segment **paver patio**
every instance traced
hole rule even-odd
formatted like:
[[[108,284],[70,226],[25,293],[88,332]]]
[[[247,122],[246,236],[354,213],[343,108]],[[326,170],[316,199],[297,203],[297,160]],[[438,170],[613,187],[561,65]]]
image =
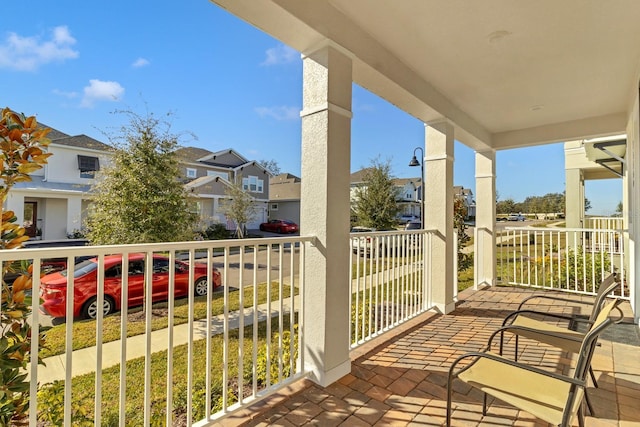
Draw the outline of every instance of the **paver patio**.
[[[448,315],[425,314],[353,351],[351,373],[328,387],[321,387],[308,380],[299,381],[286,389],[222,421],[219,425],[278,426],[318,425],[323,426],[442,426],[445,416],[447,372],[452,361],[465,352],[483,348],[490,334],[499,327],[506,314],[516,308],[518,303],[533,291],[513,288],[495,287],[476,291],[468,290],[462,293],[456,310]],[[602,335],[592,363],[600,388],[588,387],[595,409],[595,416],[587,415],[586,426],[640,426],[640,342],[637,325],[632,324],[629,306],[626,302],[622,305],[626,315],[624,322],[612,327]],[[497,401],[490,401],[487,417],[481,415],[482,393],[456,381],[454,397],[453,426],[544,426],[548,425],[526,413]],[[521,338],[520,344],[524,355],[520,360],[560,372],[567,372],[573,355]],[[538,310],[561,310],[568,312],[572,308],[555,305],[537,305]]]

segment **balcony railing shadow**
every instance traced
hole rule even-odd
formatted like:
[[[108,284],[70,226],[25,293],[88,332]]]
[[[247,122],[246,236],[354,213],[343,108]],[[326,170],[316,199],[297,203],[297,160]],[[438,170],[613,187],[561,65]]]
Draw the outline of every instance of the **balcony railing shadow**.
[[[455,311],[445,316],[427,313],[410,320],[395,330],[352,351],[352,372],[328,387],[321,387],[307,380],[300,381],[288,389],[225,420],[225,425],[344,425],[416,425],[439,426],[445,423],[447,372],[453,360],[464,352],[481,350],[491,332],[500,326],[505,315],[533,290],[504,287],[462,291]],[[629,305],[624,302],[625,318],[622,324],[613,326],[601,339],[593,363],[600,387],[596,389],[591,384],[587,392],[593,396],[595,415],[587,415],[586,425],[597,422],[603,425],[630,425],[640,422],[640,411],[636,403],[640,397],[640,367],[637,363],[640,345],[637,325],[633,325]],[[498,425],[505,426],[528,425],[547,425],[532,416],[498,401],[490,401],[487,416],[482,416],[482,394],[463,384],[455,384],[453,425]],[[520,360],[554,371],[567,373],[571,368],[572,355],[542,344],[520,338]],[[561,310],[567,313],[574,309],[569,307],[538,306],[543,310]]]

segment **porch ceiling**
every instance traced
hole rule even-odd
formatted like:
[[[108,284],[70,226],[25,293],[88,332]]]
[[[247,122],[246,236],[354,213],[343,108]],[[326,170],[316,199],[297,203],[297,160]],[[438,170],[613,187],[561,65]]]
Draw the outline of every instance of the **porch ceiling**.
[[[541,0],[536,2],[444,0],[308,0],[210,0],[304,54],[309,53],[329,42],[353,56],[355,82],[391,102],[426,123],[433,123],[446,118],[456,125],[456,139],[476,149],[490,148],[501,149],[600,136],[624,132],[631,99],[637,90],[640,65],[640,26],[636,24],[640,11],[640,2],[633,0]]]

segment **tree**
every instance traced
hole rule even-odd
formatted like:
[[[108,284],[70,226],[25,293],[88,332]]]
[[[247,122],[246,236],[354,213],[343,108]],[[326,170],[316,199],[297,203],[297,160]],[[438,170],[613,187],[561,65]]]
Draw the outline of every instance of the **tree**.
[[[590,200],[585,197],[584,202],[584,206],[585,212],[589,211],[591,209],[591,205]]]
[[[516,211],[516,205],[515,201],[511,198],[502,201],[498,201],[496,204],[496,213],[501,214],[506,214],[511,213]]]
[[[616,209],[615,214],[616,212],[617,216],[622,216],[623,210],[623,205],[622,201],[620,201],[617,206]]]
[[[117,134],[107,135],[114,148],[111,164],[104,167],[98,180],[93,187],[93,197],[88,214],[87,223],[87,236],[93,244],[118,244],[193,240],[197,215],[188,199],[188,194],[180,181],[181,175],[177,158],[175,152],[178,147],[178,136],[170,132],[170,124],[149,114],[144,117],[130,111],[118,111],[128,117],[129,123],[121,127]]]
[[[463,252],[463,248],[466,248],[466,243],[470,240],[470,236],[466,233],[467,227],[464,221],[467,216],[467,208],[462,198],[454,198],[454,228],[456,229],[458,236],[457,246],[458,262],[458,270],[463,271],[472,266],[473,259],[471,254]]]
[[[242,188],[242,177],[238,175],[235,183],[230,183],[227,187],[225,193],[228,197],[221,205],[221,210],[225,216],[236,224],[236,235],[240,238],[244,238],[244,232],[247,222],[251,221],[255,216],[256,210],[253,197]]]
[[[279,175],[281,172],[280,168],[276,160],[274,159],[270,159],[272,160],[260,160],[258,163],[273,175]]]
[[[395,224],[395,218],[398,211],[397,201],[398,191],[392,180],[389,161],[383,163],[375,158],[369,168],[365,169],[363,179],[363,183],[355,189],[355,212],[358,219],[358,224],[380,230],[392,229]]]
[[[30,304],[26,304],[26,292],[32,289],[32,273],[31,266],[21,265],[16,268],[13,263],[5,263],[2,267],[2,284],[0,312],[0,377],[0,425],[28,425],[27,413],[29,406],[29,398],[30,382],[25,371],[31,357],[39,357],[31,354],[32,329],[27,319],[31,313]],[[12,249],[21,247],[29,237],[25,235],[25,228],[14,223],[18,220],[13,211],[5,211],[2,207],[15,183],[31,180],[30,173],[42,168],[51,154],[43,152],[50,142],[46,137],[50,129],[40,129],[34,116],[26,117],[5,107],[0,118],[0,151],[2,158],[0,173],[0,204],[1,220],[0,249]],[[20,273],[10,287],[4,280],[5,274],[11,271],[16,271]],[[44,344],[44,336],[41,332],[38,338],[40,349]]]

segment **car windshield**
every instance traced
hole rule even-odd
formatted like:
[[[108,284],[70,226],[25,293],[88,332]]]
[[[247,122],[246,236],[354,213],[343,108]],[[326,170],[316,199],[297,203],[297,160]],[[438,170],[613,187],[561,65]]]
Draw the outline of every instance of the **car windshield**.
[[[74,272],[74,279],[85,275],[97,269],[97,263],[92,260],[85,260],[75,265]],[[59,273],[66,277],[68,270],[64,270]]]

